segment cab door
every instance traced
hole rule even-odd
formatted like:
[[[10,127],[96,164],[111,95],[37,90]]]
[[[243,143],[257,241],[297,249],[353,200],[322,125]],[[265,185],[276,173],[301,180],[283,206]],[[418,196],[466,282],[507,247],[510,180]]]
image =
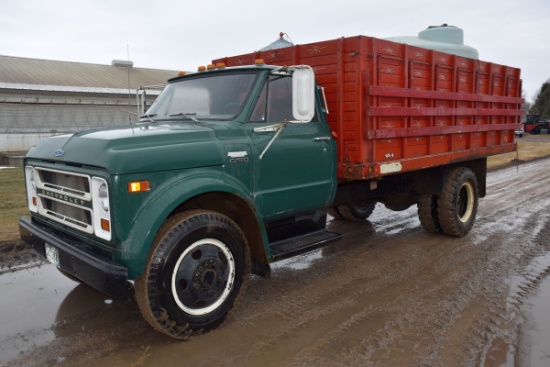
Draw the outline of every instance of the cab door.
[[[336,163],[335,144],[328,125],[317,117],[309,123],[288,123],[269,147],[265,150],[277,131],[262,131],[258,128],[293,120],[292,111],[292,80],[290,76],[269,76],[266,81],[250,117],[249,128],[253,129],[251,133],[253,169],[253,189],[255,202],[265,220],[272,220],[310,211],[325,207],[332,201],[336,188]]]

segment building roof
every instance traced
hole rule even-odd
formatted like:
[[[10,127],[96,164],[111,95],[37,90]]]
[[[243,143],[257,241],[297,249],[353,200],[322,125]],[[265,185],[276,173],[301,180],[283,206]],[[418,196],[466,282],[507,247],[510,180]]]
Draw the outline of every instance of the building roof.
[[[0,82],[0,90],[5,89],[19,91],[35,91],[50,92],[73,93],[87,93],[110,94],[128,94],[129,90],[131,94],[136,93],[136,89],[120,88],[85,87],[75,86],[63,86],[39,84],[8,83]],[[150,87],[146,89],[150,92],[155,90]],[[157,89],[162,89],[160,84]],[[156,94],[160,94],[159,90]]]
[[[78,87],[89,88],[134,89],[144,86],[163,84],[169,79],[177,76],[177,71],[115,66],[110,65],[48,60],[4,56],[0,56],[0,83],[6,85],[21,84],[30,85]]]

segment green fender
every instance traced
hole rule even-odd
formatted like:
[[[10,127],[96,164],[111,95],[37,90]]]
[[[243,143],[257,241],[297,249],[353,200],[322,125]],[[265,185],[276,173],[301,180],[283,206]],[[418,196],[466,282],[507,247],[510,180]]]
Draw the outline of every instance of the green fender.
[[[213,193],[225,193],[237,196],[243,200],[254,214],[263,240],[263,251],[270,251],[265,245],[268,241],[264,223],[256,211],[247,189],[242,183],[231,176],[219,171],[199,172],[193,170],[189,174],[178,176],[171,180],[163,182],[159,187],[152,191],[150,196],[144,201],[135,217],[128,235],[122,239],[118,253],[120,257],[119,261],[127,266],[129,278],[133,279],[138,277],[143,273],[151,246],[157,233],[164,222],[176,208],[191,199],[204,194]],[[271,255],[267,252],[266,257]]]

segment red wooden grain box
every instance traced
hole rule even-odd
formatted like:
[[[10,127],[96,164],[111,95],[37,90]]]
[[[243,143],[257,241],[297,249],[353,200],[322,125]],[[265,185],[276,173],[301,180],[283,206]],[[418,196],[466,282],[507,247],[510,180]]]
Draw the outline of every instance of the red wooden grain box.
[[[253,64],[257,58],[264,59],[267,64],[288,66],[302,64],[310,65],[315,71],[318,84],[325,89],[329,114],[327,118],[338,146],[338,177],[342,179],[366,179],[508,152],[515,150],[514,129],[520,127],[519,122],[522,111],[520,69],[364,36],[356,36],[218,59],[212,63],[222,62],[229,66]]]

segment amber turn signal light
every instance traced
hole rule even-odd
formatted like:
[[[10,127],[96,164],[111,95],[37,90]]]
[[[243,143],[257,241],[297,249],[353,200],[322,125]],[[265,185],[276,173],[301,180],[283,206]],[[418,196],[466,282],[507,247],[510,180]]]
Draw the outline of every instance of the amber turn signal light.
[[[110,232],[110,224],[109,220],[103,218],[100,221],[102,231]]]
[[[150,184],[149,180],[143,180],[141,181],[133,181],[128,183],[128,192],[131,193],[145,192],[150,191]]]

